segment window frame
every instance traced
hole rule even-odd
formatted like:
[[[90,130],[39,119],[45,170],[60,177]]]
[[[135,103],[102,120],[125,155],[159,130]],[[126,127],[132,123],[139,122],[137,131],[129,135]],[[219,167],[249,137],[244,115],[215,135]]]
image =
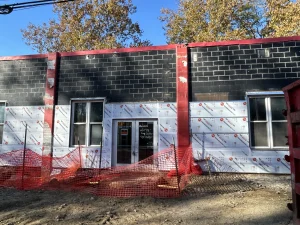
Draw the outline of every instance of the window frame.
[[[4,126],[6,118],[6,112],[5,114],[6,110],[5,108],[7,107],[7,100],[0,100],[0,103],[4,103],[4,107],[3,118],[3,123],[0,122],[0,126],[2,126],[2,137],[0,145],[2,145],[3,140]]]
[[[90,139],[91,130],[90,132],[91,125],[101,125],[102,127],[102,133],[103,131],[104,111],[105,104],[106,102],[106,98],[71,98],[70,102],[71,108],[71,114],[70,127],[69,146],[72,147],[78,147],[77,141],[76,143],[72,143],[73,139],[74,129],[74,124],[85,124],[85,144],[80,144],[80,146],[91,147],[99,146],[101,144],[95,145],[91,145],[91,137]],[[90,122],[91,103],[93,102],[102,102],[103,104],[102,122]],[[74,111],[75,105],[75,103],[86,103],[86,118],[85,122],[80,122],[74,123],[75,109]]]
[[[285,120],[272,120],[271,101],[272,98],[280,97],[280,98],[284,97],[284,93],[281,91],[268,91],[264,92],[246,92],[246,96],[248,108],[248,117],[249,137],[249,147],[254,150],[288,150],[288,146],[274,146],[273,139],[273,129],[272,122],[286,122],[287,124],[287,119]],[[251,112],[250,105],[250,99],[252,98],[264,98],[265,102],[266,112],[266,120],[264,123],[266,122],[267,130],[267,140],[268,146],[253,146],[251,142],[252,142],[251,133],[251,123],[261,123],[259,122],[251,121],[250,112]]]

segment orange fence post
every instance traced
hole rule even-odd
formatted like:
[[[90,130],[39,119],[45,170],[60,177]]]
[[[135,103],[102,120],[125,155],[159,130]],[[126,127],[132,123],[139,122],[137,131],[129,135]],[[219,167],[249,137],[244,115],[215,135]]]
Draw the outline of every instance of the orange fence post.
[[[175,160],[176,174],[177,179],[178,191],[180,195],[180,178],[178,168],[178,163],[176,154],[176,150],[174,137],[173,136],[173,141],[174,147],[173,145],[174,151],[174,158]]]

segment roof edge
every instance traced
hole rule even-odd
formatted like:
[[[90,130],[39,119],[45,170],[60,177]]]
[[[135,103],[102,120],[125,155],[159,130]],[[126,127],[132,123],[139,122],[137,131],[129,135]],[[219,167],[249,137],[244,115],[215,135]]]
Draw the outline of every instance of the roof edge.
[[[268,43],[280,42],[295,41],[300,41],[300,36],[292,36],[290,37],[282,37],[268,38],[252,39],[236,40],[228,41],[210,42],[197,42],[188,44],[188,47],[207,47],[220,46],[239,45],[261,44]]]
[[[48,54],[36,54],[34,55],[28,55],[12,56],[6,56],[0,57],[0,61],[6,61],[21,60],[35,59],[42,58],[47,58],[48,56]]]
[[[92,55],[101,54],[106,54],[123,53],[138,52],[145,51],[164,50],[169,50],[176,49],[176,44],[169,44],[171,45],[153,46],[140,47],[122,48],[110,49],[92,50],[81,51],[69,52],[61,52],[60,55],[61,57],[72,56]]]
[[[171,45],[151,46],[142,47],[120,48],[113,49],[91,50],[82,51],[68,52],[63,52],[59,53],[59,57],[74,56],[90,55],[105,54],[124,53],[139,52],[146,51],[175,50],[178,44],[169,44]],[[194,47],[208,47],[219,46],[240,45],[261,44],[268,43],[281,42],[296,41],[300,41],[300,36],[292,36],[288,37],[264,38],[257,39],[235,40],[230,41],[208,42],[198,42],[190,43],[186,46],[193,48]],[[8,56],[0,57],[0,61],[24,60],[30,59],[47,58],[49,54],[37,54],[33,55]]]

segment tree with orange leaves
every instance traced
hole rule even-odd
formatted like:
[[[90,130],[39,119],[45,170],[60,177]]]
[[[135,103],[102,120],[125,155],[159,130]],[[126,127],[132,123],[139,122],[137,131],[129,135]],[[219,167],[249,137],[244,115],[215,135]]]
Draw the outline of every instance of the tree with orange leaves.
[[[141,46],[147,46],[151,45],[149,41],[141,39],[142,33],[139,24],[132,21],[130,15],[136,13],[136,7],[132,4],[132,0],[76,0],[76,1],[60,4],[55,4],[53,11],[57,15],[57,19],[53,19],[46,23],[39,25],[29,24],[27,28],[22,30],[23,38],[27,44],[40,53],[46,52],[67,51],[65,52],[83,50],[106,49],[115,48]]]

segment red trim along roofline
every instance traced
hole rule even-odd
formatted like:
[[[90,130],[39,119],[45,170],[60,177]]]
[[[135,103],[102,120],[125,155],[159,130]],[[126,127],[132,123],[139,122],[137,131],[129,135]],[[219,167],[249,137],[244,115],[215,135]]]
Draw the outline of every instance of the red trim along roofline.
[[[187,47],[209,47],[218,46],[241,45],[259,44],[279,42],[296,41],[300,41],[300,36],[293,36],[289,37],[265,38],[257,39],[235,40],[230,41],[210,42],[201,42],[189,43]],[[171,44],[169,45],[155,46],[139,47],[125,48],[113,49],[93,50],[81,51],[69,52],[65,52],[59,53],[59,57],[74,56],[90,55],[103,54],[123,53],[138,52],[144,51],[161,50],[169,50],[176,49],[177,44]],[[49,54],[37,54],[35,55],[8,56],[0,57],[0,61],[23,60],[30,59],[43,58],[47,58]]]
[[[13,56],[8,56],[0,57],[0,61],[5,61],[20,60],[36,59],[41,58],[47,58],[48,56],[48,54],[36,54],[34,55],[29,55]]]
[[[169,44],[171,45],[153,46],[141,47],[123,48],[110,49],[96,50],[79,51],[73,52],[64,52],[60,53],[60,57],[73,56],[92,55],[103,54],[126,53],[135,52],[147,51],[162,50],[175,50],[176,48],[176,44]]]
[[[145,51],[166,50],[175,50],[177,45],[175,44],[169,44],[171,45],[153,46],[141,47],[121,48],[111,49],[91,50],[82,51],[68,52],[59,52],[59,57],[74,56],[90,55],[105,54],[123,53],[138,52]],[[38,58],[46,58],[48,57],[48,53],[44,54],[28,55],[0,57],[0,61],[18,60],[22,60]]]
[[[204,42],[190,43],[189,42],[188,47],[208,47],[219,46],[238,45],[244,45],[257,44],[272,43],[279,42],[296,41],[300,41],[300,36],[292,36],[290,37],[286,37],[268,38],[253,39],[239,40],[226,41],[212,42]]]

